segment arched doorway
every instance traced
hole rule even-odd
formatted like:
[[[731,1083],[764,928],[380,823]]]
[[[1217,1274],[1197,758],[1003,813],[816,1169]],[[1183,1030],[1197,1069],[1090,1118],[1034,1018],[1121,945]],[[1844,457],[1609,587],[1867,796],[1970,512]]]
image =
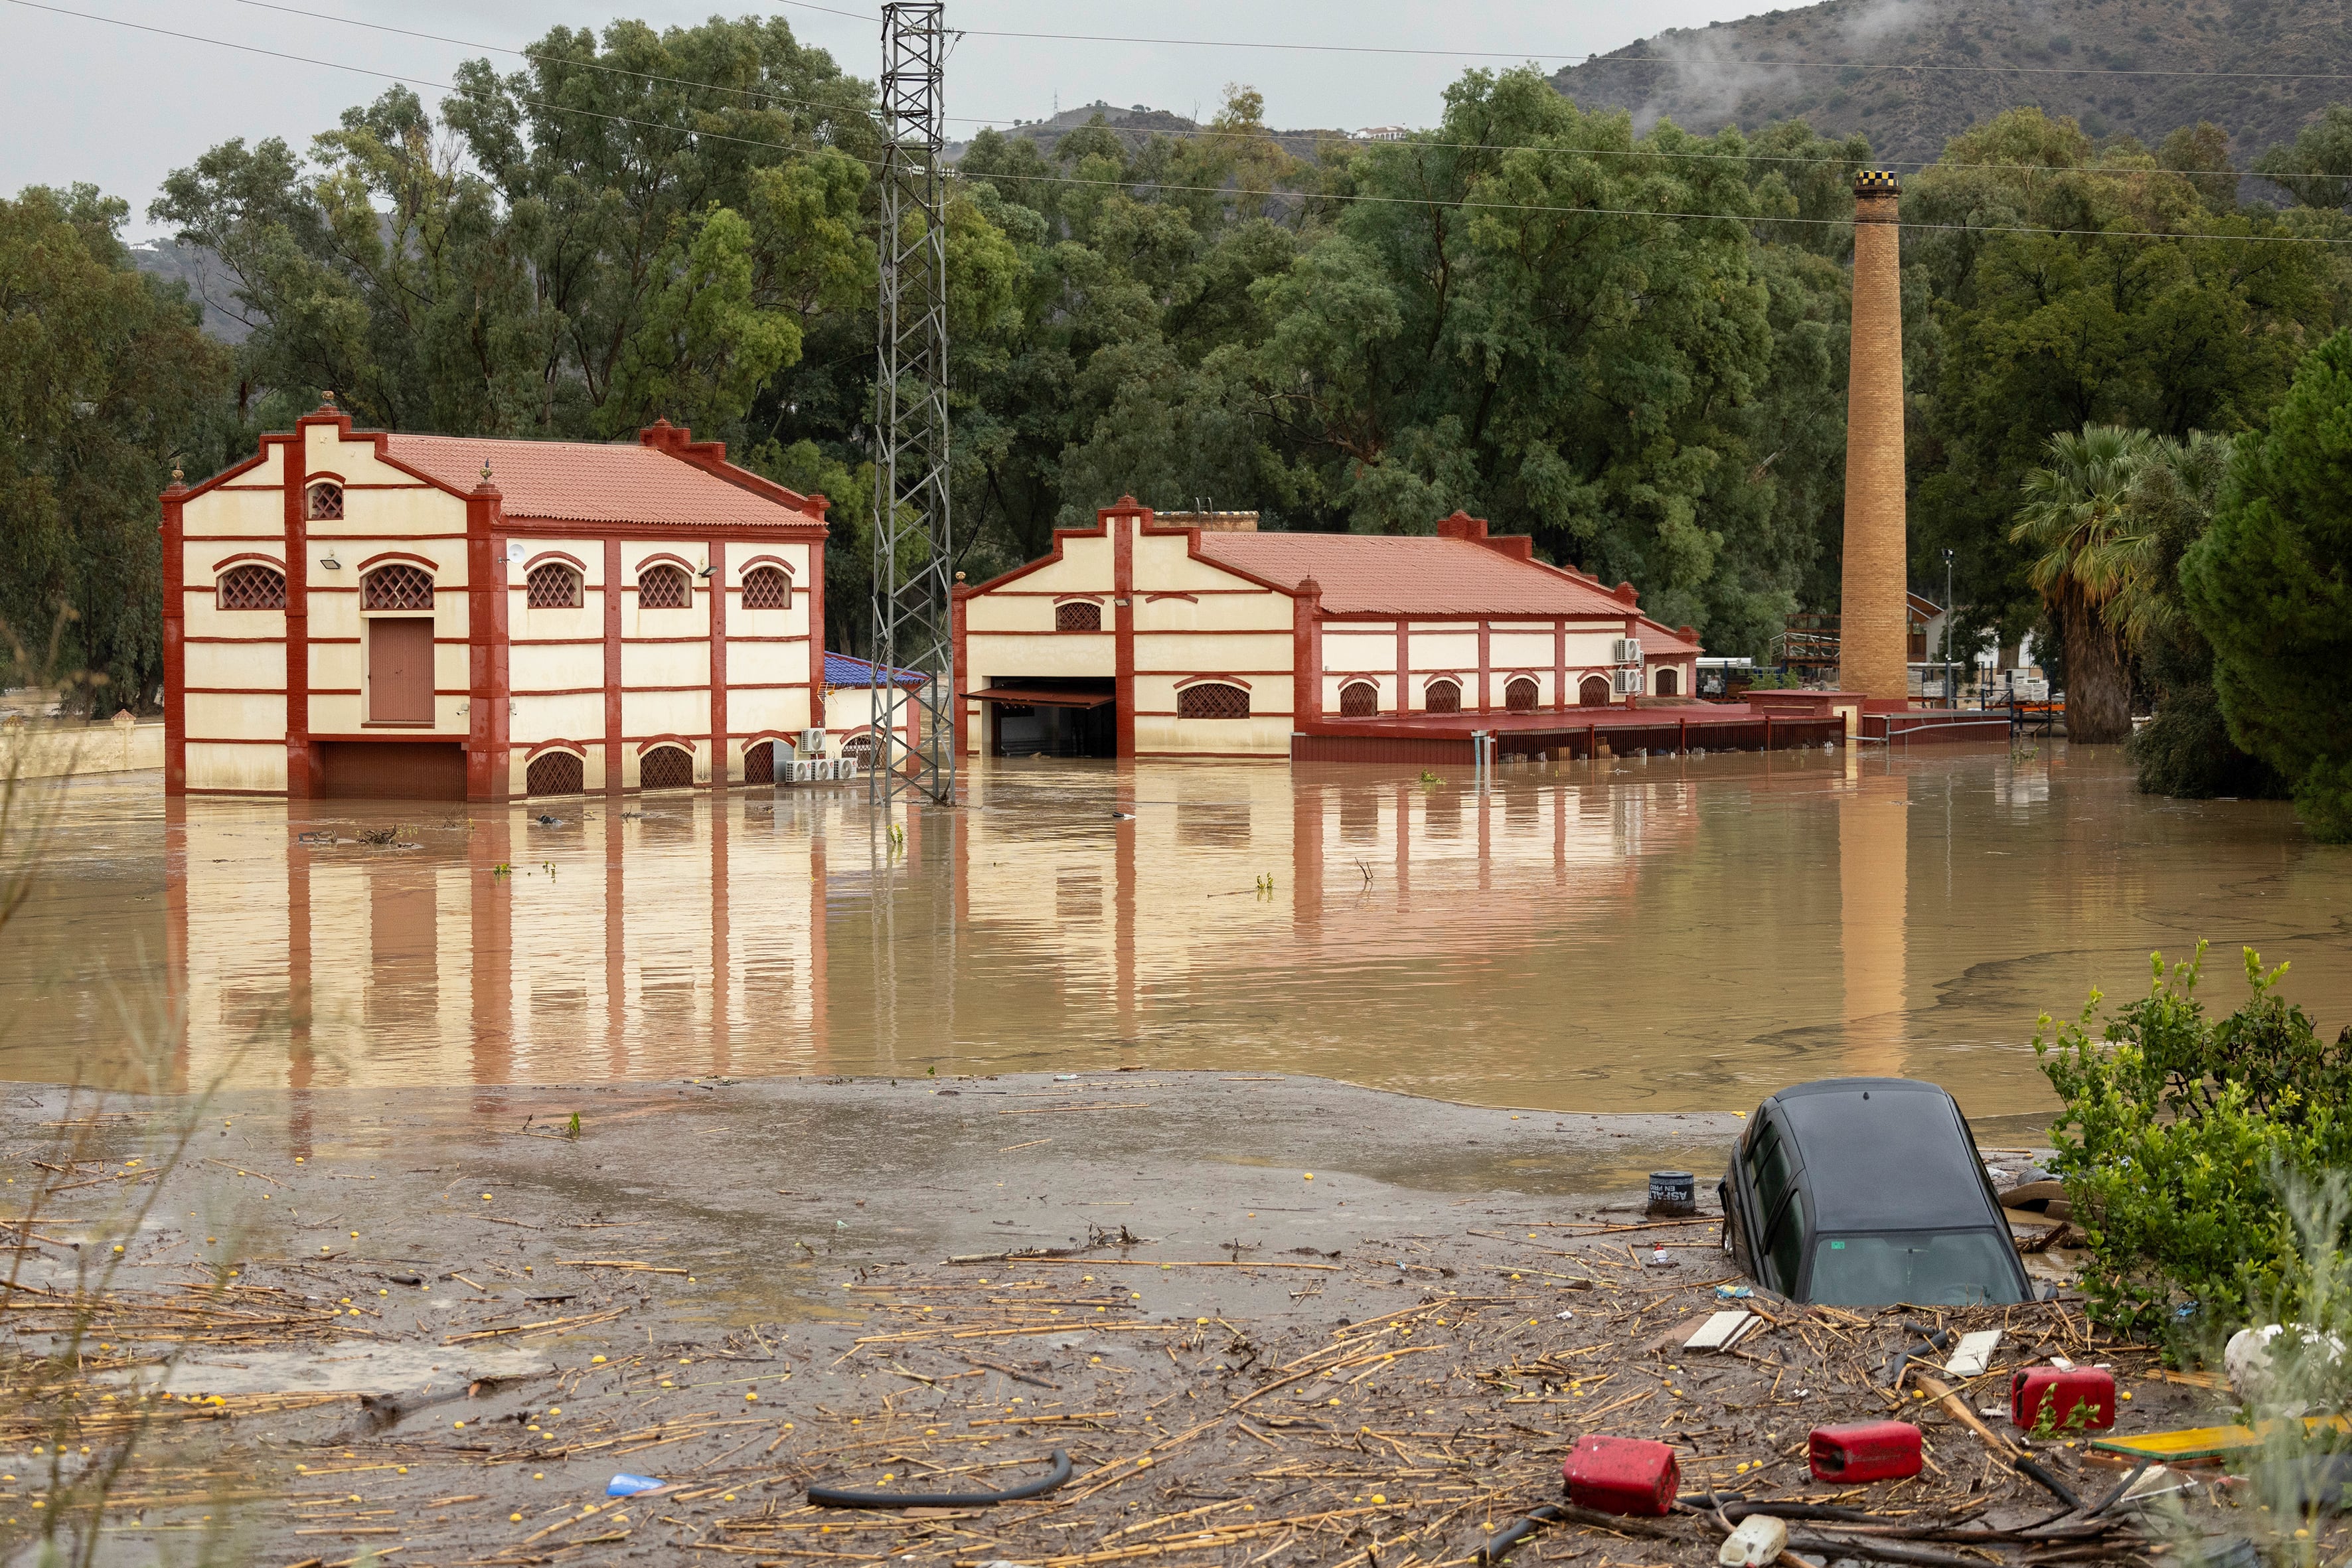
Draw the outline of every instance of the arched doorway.
[[[1670,667],[1659,668],[1656,675],[1656,694],[1663,697],[1678,695],[1678,669]]]
[[[527,794],[531,796],[583,794],[584,786],[583,763],[581,757],[569,752],[551,751],[542,753],[530,762],[527,771]]]
[[[1507,711],[1516,713],[1530,713],[1536,710],[1538,698],[1538,686],[1533,679],[1522,676],[1512,679],[1507,685],[1505,693]]]
[[[772,740],[753,742],[745,747],[743,778],[747,785],[772,784],[775,784],[775,760],[777,742]]]
[[[1596,674],[1584,676],[1579,685],[1579,704],[1582,706],[1607,706],[1611,700],[1610,683],[1606,678]]]
[[[1376,686],[1367,681],[1354,681],[1344,686],[1340,694],[1340,717],[1345,718],[1368,718],[1378,714],[1378,691]]]

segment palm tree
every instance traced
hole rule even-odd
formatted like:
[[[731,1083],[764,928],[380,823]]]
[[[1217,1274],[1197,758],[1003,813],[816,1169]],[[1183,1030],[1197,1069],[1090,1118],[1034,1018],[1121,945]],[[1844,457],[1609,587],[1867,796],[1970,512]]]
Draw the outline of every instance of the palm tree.
[[[2119,742],[2130,737],[2130,681],[2123,636],[2109,616],[2134,605],[2147,587],[2153,557],[2142,515],[2132,506],[2141,470],[2155,452],[2147,433],[2112,426],[2088,425],[2079,433],[2061,432],[2049,438],[2047,465],[2029,471],[2011,538],[2039,552],[2029,574],[2059,626],[2065,655],[2066,726],[2069,740],[2088,743]]]

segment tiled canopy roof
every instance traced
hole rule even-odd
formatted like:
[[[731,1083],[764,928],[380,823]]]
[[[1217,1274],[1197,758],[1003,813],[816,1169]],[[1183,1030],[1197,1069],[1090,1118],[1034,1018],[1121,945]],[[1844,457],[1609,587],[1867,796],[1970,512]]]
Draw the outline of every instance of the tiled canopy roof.
[[[818,520],[793,501],[775,500],[652,445],[479,438],[394,433],[384,437],[389,457],[462,491],[474,489],[488,460],[505,517],[596,523],[657,524],[693,528],[810,526]]]
[[[1531,563],[1516,560],[1485,544],[1456,538],[1309,533],[1202,533],[1198,545],[1202,557],[1294,588],[1311,576],[1320,585],[1322,608],[1328,613],[1411,616],[1556,617],[1618,618],[1638,611],[1595,584]]]
[[[877,678],[877,666],[872,662],[851,656],[827,651],[824,655],[824,684],[830,688],[869,688],[881,684]],[[896,683],[902,686],[919,686],[927,679],[920,671],[900,668]]]

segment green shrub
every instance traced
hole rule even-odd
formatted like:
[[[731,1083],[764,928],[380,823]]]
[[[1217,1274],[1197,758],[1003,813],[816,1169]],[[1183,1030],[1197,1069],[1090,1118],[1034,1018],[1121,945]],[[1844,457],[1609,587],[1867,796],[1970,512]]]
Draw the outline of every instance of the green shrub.
[[[2191,961],[2168,968],[2156,953],[2149,993],[2093,1034],[2101,996],[2094,991],[2079,1019],[2055,1027],[2044,1014],[2033,1041],[2042,1067],[2064,1105],[2053,1130],[2057,1170],[2093,1256],[2083,1279],[2094,1318],[2121,1331],[2160,1328],[2181,1300],[2195,1301],[2210,1321],[2236,1321],[2252,1302],[2276,1300],[2292,1275],[2298,1245],[2279,1184],[2352,1165],[2352,1121],[2347,1121],[2347,1091],[2352,1089],[2352,1027],[2327,1045],[2305,1015],[2274,990],[2284,965],[2265,973],[2253,949],[2243,952],[2250,995],[2238,1010],[2216,1024],[2195,996],[2205,945]]]

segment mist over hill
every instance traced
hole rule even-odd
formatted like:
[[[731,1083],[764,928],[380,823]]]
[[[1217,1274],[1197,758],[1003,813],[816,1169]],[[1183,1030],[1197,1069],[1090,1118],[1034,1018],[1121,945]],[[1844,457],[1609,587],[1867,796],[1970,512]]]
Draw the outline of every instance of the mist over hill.
[[[1641,129],[1664,117],[1697,132],[1801,117],[1823,133],[1864,132],[1879,156],[1901,163],[1935,160],[1949,137],[2003,109],[2023,104],[2077,118],[2094,136],[2130,135],[2153,147],[2176,128],[2210,120],[2231,133],[2234,160],[2242,168],[2272,144],[2287,141],[2328,102],[2352,98],[2352,35],[2341,5],[2263,0],[1830,0],[1700,28],[1673,29],[1556,73],[1553,84],[1582,107],[1630,109]]]

